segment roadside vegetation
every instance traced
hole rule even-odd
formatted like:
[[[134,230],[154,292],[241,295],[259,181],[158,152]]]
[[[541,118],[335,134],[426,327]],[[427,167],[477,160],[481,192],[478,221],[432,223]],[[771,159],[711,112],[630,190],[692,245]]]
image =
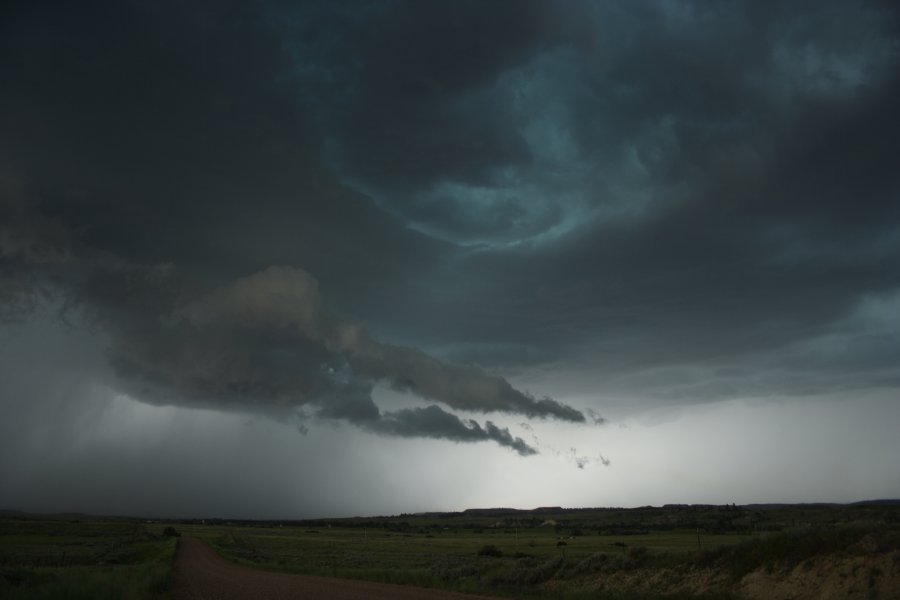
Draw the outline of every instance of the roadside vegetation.
[[[176,544],[175,537],[163,535],[161,528],[149,527],[139,521],[90,517],[50,517],[8,516],[0,518],[0,599],[130,600],[161,599],[166,597]]]
[[[260,521],[188,520],[173,522],[114,519],[7,516],[0,519],[0,598],[166,598],[177,535],[199,536],[234,563],[268,570],[430,587],[496,596],[571,599],[695,598],[708,600],[757,597],[747,582],[762,577],[760,585],[771,586],[779,577],[840,571],[841,564],[866,598],[876,598],[896,580],[900,557],[900,506],[887,504],[850,506],[814,505],[748,507],[726,506],[674,506],[627,509],[539,509],[532,511],[494,509],[381,517],[295,521]]]
[[[515,511],[491,510],[369,518],[265,523],[211,522],[201,525],[183,523],[185,533],[203,538],[233,562],[270,570],[450,589],[463,592],[522,598],[597,598],[698,598],[703,599],[736,598],[739,581],[756,570],[784,572],[815,557],[900,553],[900,507],[804,505],[779,507],[671,506],[661,508]]]

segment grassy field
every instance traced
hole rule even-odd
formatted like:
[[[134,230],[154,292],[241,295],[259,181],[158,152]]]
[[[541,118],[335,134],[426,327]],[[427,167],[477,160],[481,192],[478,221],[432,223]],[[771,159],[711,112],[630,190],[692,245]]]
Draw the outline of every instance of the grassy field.
[[[136,600],[165,598],[176,542],[174,538],[163,536],[160,527],[148,528],[138,521],[89,517],[69,518],[23,517],[0,518],[0,599],[111,599]]]
[[[214,522],[179,524],[181,531],[204,539],[225,556],[236,562],[272,570],[443,588],[466,592],[526,598],[568,598],[597,597],[590,582],[612,574],[667,569],[711,568],[736,579],[759,566],[798,561],[817,553],[837,551],[875,533],[886,543],[895,544],[900,511],[894,507],[799,506],[759,509],[727,507],[691,507],[523,512],[496,510],[438,515],[403,515],[398,517],[265,523]],[[624,592],[605,597],[682,597],[731,598],[727,592],[714,592],[698,595],[634,595]]]
[[[205,539],[222,554],[241,563],[274,570],[452,589],[465,592],[544,597],[547,592],[540,585],[549,581],[566,582],[603,564],[625,568],[637,562],[677,562],[696,553],[698,544],[696,531],[673,531],[632,535],[563,535],[552,527],[534,528],[499,528],[478,530],[429,528],[403,533],[382,529],[332,527],[310,528],[285,526],[261,529],[256,527],[186,526],[184,532]],[[746,540],[747,536],[721,534],[712,536],[700,535],[705,548],[717,548]]]
[[[148,521],[117,519],[8,516],[0,519],[0,598],[165,598],[176,540],[163,534],[167,527],[204,539],[226,558],[262,569],[443,588],[466,592],[522,598],[733,598],[727,584],[754,570],[793,566],[816,555],[900,550],[900,506],[783,506],[779,507],[671,506],[661,508],[515,511],[502,509],[388,517],[261,522],[212,520]],[[630,582],[669,572],[683,573],[704,569],[726,584],[688,593],[663,586],[655,592],[630,592]],[[598,594],[597,581],[620,582]]]

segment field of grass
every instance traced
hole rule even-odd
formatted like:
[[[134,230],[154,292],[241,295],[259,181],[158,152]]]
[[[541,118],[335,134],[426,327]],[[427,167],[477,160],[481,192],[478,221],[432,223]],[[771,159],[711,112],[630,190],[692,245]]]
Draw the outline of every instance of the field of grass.
[[[799,506],[757,510],[735,507],[676,507],[609,510],[543,511],[537,514],[498,510],[440,515],[404,515],[397,517],[260,523],[216,522],[179,524],[179,530],[206,540],[223,555],[239,563],[272,570],[434,587],[466,592],[524,598],[566,598],[597,597],[589,589],[591,581],[615,573],[665,569],[714,568],[738,578],[756,567],[846,547],[876,530],[881,537],[897,528],[900,511],[890,507],[878,508],[814,506]],[[718,592],[689,597],[728,598],[728,593]]]
[[[7,516],[0,519],[0,598],[165,598],[176,540],[163,534],[172,525],[182,534],[202,538],[229,560],[261,569],[442,588],[465,592],[521,598],[596,598],[598,580],[622,582],[604,590],[602,598],[733,598],[727,584],[758,568],[790,567],[817,555],[865,551],[858,548],[875,548],[880,552],[900,550],[900,506],[786,506],[782,507],[670,506],[663,508],[512,511],[503,509],[381,517],[262,522],[213,520],[149,521],[120,519]],[[689,593],[675,587],[640,593],[629,591],[629,582],[661,573],[684,573],[703,569],[725,584]]]
[[[316,528],[283,526],[270,528],[211,526],[182,526],[182,532],[203,538],[222,554],[240,563],[273,570],[442,588],[474,593],[506,594],[521,597],[524,593],[544,595],[537,586],[550,580],[565,581],[605,564],[607,568],[625,568],[638,563],[679,561],[696,553],[698,548],[697,532],[673,531],[632,535],[564,535],[553,528],[493,528],[478,531],[430,528],[404,533],[384,529],[354,528],[336,526]],[[707,549],[733,544],[747,536],[722,534],[711,536],[701,535],[701,542]]]
[[[33,517],[0,517],[0,598],[6,599],[135,600],[165,598],[176,544],[175,538],[163,536],[160,528],[149,528],[134,520],[100,519],[93,517],[63,518]]]

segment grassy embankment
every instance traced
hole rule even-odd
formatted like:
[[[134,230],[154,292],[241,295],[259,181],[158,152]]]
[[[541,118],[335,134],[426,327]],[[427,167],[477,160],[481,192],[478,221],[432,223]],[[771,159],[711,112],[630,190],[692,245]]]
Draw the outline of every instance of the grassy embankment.
[[[174,538],[162,536],[162,527],[149,528],[134,520],[104,519],[93,517],[62,518],[36,517],[2,517],[0,521],[0,599],[137,600],[166,598],[176,542]]]

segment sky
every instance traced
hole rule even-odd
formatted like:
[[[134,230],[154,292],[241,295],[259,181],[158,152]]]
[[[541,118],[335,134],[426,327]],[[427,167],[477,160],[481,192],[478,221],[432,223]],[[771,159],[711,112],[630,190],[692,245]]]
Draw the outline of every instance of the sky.
[[[670,503],[841,502],[900,497],[900,45],[900,8],[891,1],[764,2],[529,0],[43,2],[3,2],[0,22],[0,509],[173,517],[311,518],[496,507],[660,505]]]

